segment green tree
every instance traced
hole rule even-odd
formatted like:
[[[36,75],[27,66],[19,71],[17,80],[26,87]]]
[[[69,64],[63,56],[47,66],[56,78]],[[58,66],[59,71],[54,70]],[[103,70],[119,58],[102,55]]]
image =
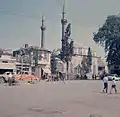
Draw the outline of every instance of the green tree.
[[[88,49],[87,60],[87,65],[89,69],[89,72],[91,72],[92,59],[92,54],[90,46]]]
[[[56,50],[54,49],[51,54],[51,73],[56,74],[57,66],[57,60],[55,59],[60,58],[59,54],[60,56],[60,50],[58,49]]]
[[[35,65],[36,68],[38,66],[39,54],[39,50],[36,46],[34,49],[33,47],[33,58]]]
[[[2,48],[1,50],[0,48],[0,58],[2,56],[3,52]]]
[[[88,74],[89,70],[87,63],[87,56],[83,56],[81,63],[81,66],[85,75],[87,72]]]
[[[106,60],[108,63],[108,65],[117,65],[119,64],[120,66],[120,17],[115,15],[111,15],[113,16],[108,16],[105,22],[102,27],[100,27],[97,33],[94,33],[94,37],[93,39],[95,42],[103,47],[104,47],[104,48],[106,55]]]
[[[70,22],[67,26],[65,34],[64,40],[62,40],[62,44],[61,55],[60,53],[61,57],[61,60],[66,63],[66,79],[68,79],[68,74],[69,62],[71,61],[73,53],[73,43],[74,41],[70,39],[71,33],[71,26]]]

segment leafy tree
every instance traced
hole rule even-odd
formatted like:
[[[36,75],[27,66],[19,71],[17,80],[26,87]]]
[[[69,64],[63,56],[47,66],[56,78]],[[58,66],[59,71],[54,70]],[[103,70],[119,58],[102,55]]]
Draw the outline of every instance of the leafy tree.
[[[71,34],[71,24],[69,23],[66,29],[65,36],[63,40],[62,39],[62,44],[61,55],[60,53],[61,57],[61,60],[66,63],[66,74],[68,80],[68,75],[69,61],[71,61],[73,53],[73,40],[70,40],[70,43],[69,41]]]
[[[89,69],[87,63],[87,57],[85,56],[84,55],[81,62],[81,66],[84,72],[84,74],[88,73],[89,71]]]
[[[37,66],[38,66],[39,54],[39,50],[36,46],[33,50],[33,59],[35,62],[34,61],[36,67]]]
[[[2,48],[1,50],[0,48],[0,58],[2,56],[3,52]]]
[[[116,65],[120,65],[120,49],[119,51],[120,47],[120,41],[119,43],[120,40],[119,39],[115,41],[111,44],[108,55],[107,60],[109,63],[108,65],[114,65],[112,64]]]
[[[52,52],[51,57],[51,73],[56,74],[57,66],[57,60],[55,59],[60,58],[60,50],[59,49],[55,50],[55,48]]]
[[[87,65],[89,69],[89,72],[91,72],[92,59],[92,54],[90,46],[88,49],[87,60]]]
[[[106,22],[102,25],[104,26],[100,27],[97,33],[94,33],[94,37],[93,39],[95,42],[103,47],[104,47],[104,48],[106,55],[106,59],[107,57],[106,61],[108,62],[108,65],[113,65],[113,64],[117,65],[119,64],[120,66],[120,17],[115,15],[111,15],[113,16],[108,16]]]

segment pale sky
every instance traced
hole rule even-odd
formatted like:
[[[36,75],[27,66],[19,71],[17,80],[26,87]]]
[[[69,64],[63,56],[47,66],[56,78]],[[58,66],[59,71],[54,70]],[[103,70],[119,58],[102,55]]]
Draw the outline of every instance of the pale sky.
[[[45,24],[47,29],[45,34],[45,47],[50,49],[51,50],[55,48],[60,48],[61,46],[61,21],[60,23],[61,18],[62,6],[63,0],[0,0],[0,47],[3,48],[13,48],[11,49],[19,48],[25,44],[23,43],[27,43],[31,45],[35,45],[40,46],[40,41],[41,33],[40,35],[41,18],[42,14],[44,14],[46,19]],[[97,31],[98,27],[102,25],[105,21],[108,15],[115,15],[119,13],[120,11],[120,0],[66,0],[66,16],[68,20],[68,21],[72,23],[72,33],[71,37],[75,40],[74,41],[81,45],[89,46],[93,47],[91,48],[96,51],[98,56],[99,55],[104,56],[104,53],[102,49],[98,48],[98,45],[95,44],[92,38],[93,38],[93,32]]]

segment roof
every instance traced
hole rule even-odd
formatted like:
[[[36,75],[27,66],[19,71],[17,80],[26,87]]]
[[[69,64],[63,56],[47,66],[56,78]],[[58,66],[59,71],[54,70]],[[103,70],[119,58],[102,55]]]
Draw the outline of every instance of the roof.
[[[5,52],[1,55],[5,55],[12,56],[12,53]]]
[[[45,51],[51,53],[51,51],[47,49],[43,48],[39,48],[40,51]]]
[[[74,42],[74,47],[77,48],[78,47],[79,48],[88,49],[88,47],[80,43]]]

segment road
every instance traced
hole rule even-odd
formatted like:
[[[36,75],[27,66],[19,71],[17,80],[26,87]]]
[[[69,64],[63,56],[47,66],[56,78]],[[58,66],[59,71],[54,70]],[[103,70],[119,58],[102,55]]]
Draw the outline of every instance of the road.
[[[64,84],[63,82],[47,82],[41,81],[40,83],[36,84],[23,84],[15,86],[10,87],[8,86],[0,85],[0,117],[90,117],[90,115],[92,115],[91,117],[120,117],[120,95],[119,90],[118,90],[118,94],[106,94],[101,92],[102,90],[102,85],[103,85],[101,81],[68,81]],[[117,82],[118,89],[119,89],[120,89],[120,82]]]

